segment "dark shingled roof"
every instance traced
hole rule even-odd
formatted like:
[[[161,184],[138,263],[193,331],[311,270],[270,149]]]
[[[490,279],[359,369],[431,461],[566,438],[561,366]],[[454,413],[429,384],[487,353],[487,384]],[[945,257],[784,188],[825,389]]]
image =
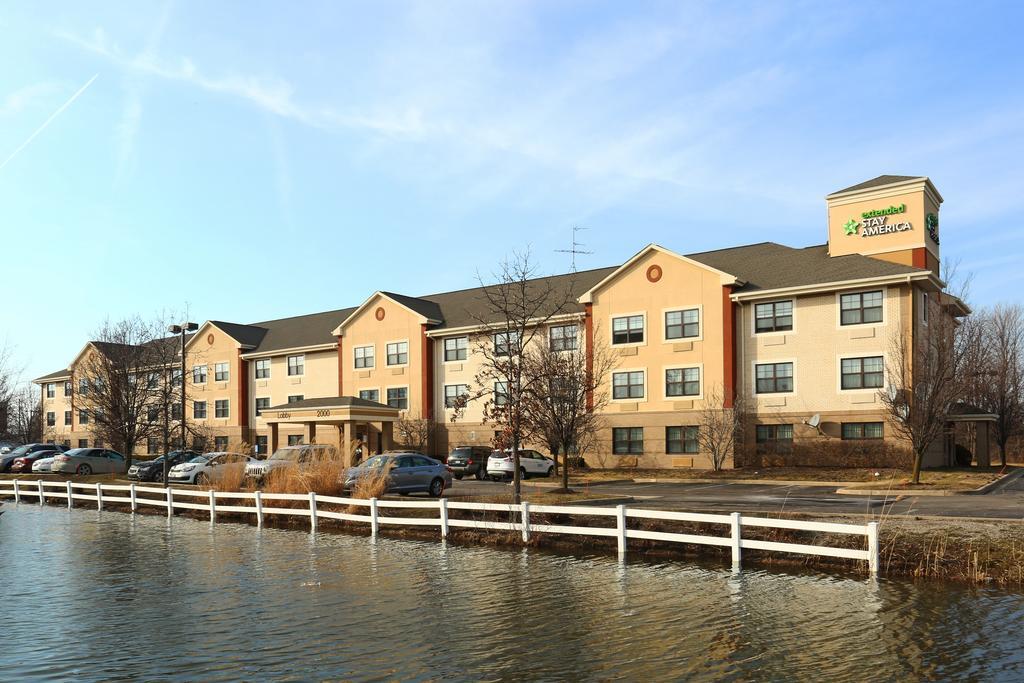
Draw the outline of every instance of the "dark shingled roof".
[[[400,304],[412,310],[430,320],[442,321],[444,317],[440,307],[436,302],[427,300],[423,298],[412,297],[396,293],[382,291],[381,294],[385,295]]]
[[[830,194],[835,194],[872,188],[922,178],[923,176],[884,175],[883,175],[834,192]]]
[[[246,327],[264,328],[265,334],[253,352],[263,352],[333,343],[337,341],[332,332],[340,323],[355,311],[357,307],[350,307],[336,310],[255,323]]]
[[[733,275],[747,283],[734,291],[741,292],[824,284],[847,280],[927,272],[929,271],[861,255],[829,257],[826,244],[798,249],[770,242],[756,244],[686,255],[692,259]]]
[[[262,409],[266,411],[313,409],[318,408],[351,407],[380,408],[389,408],[390,406],[367,400],[351,396],[343,396],[339,397],[330,397],[312,398],[294,402],[282,404],[268,408]],[[397,412],[398,409],[392,409]]]
[[[266,328],[250,325],[246,325],[216,320],[209,321],[218,327],[231,337],[243,345],[253,348],[257,347],[263,339],[267,332]]]
[[[70,369],[64,369],[49,373],[40,377],[36,378],[33,382],[40,382],[53,379],[70,376],[71,374]]]

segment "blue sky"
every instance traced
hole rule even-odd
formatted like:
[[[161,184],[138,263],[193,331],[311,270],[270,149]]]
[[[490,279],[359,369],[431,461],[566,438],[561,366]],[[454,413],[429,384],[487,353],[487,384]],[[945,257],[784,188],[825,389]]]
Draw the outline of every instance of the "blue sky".
[[[0,328],[29,378],[64,366],[104,318],[187,310],[191,318],[248,322],[355,305],[379,288],[417,295],[466,287],[508,252],[529,245],[542,272],[565,272],[572,224],[586,227],[580,269],[618,264],[651,241],[685,253],[770,239],[798,247],[826,240],[824,194],[882,173],[929,175],[944,195],[942,252],[975,273],[973,300],[980,305],[1016,296],[1022,279],[1020,235],[1024,205],[1024,52],[1018,31],[1024,12],[1010,3],[794,3],[442,2],[247,2],[0,3],[0,249],[5,293]]]

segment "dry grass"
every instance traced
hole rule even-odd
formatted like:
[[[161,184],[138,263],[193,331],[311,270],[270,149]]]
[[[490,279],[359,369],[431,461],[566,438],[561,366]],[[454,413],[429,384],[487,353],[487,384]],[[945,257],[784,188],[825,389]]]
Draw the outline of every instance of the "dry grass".
[[[386,494],[389,484],[389,474],[385,468],[378,468],[370,471],[358,478],[347,497],[364,499],[381,498]],[[366,514],[366,508],[362,506],[351,505],[346,511],[351,514]]]
[[[889,468],[794,467],[780,467],[759,469],[749,468],[731,469],[718,472],[696,469],[626,469],[592,470],[572,476],[573,480],[579,482],[631,479],[672,479],[684,481],[694,479],[788,481],[829,482],[873,482],[896,486],[910,478],[909,470]],[[995,479],[1004,472],[1000,467],[982,468],[962,468],[932,469],[922,471],[922,483],[927,484],[926,488],[977,488]]]
[[[242,490],[245,473],[245,466],[238,467],[230,466],[224,467],[217,477],[212,479],[212,486],[216,491],[227,492],[237,492]]]

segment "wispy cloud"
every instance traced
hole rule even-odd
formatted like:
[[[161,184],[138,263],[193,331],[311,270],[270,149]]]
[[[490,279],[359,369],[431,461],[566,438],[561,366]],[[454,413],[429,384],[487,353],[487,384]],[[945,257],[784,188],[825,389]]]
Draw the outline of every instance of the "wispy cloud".
[[[55,111],[26,139],[5,158],[0,164],[0,171],[4,168],[42,132],[86,90],[91,86],[94,81],[98,78],[99,74],[95,74]]]

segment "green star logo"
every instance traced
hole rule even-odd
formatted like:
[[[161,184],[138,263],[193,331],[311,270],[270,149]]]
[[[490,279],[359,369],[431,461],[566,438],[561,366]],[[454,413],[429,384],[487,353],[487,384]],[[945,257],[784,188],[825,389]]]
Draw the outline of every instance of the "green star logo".
[[[846,235],[852,235],[857,233],[859,225],[859,222],[852,218],[843,225]]]

